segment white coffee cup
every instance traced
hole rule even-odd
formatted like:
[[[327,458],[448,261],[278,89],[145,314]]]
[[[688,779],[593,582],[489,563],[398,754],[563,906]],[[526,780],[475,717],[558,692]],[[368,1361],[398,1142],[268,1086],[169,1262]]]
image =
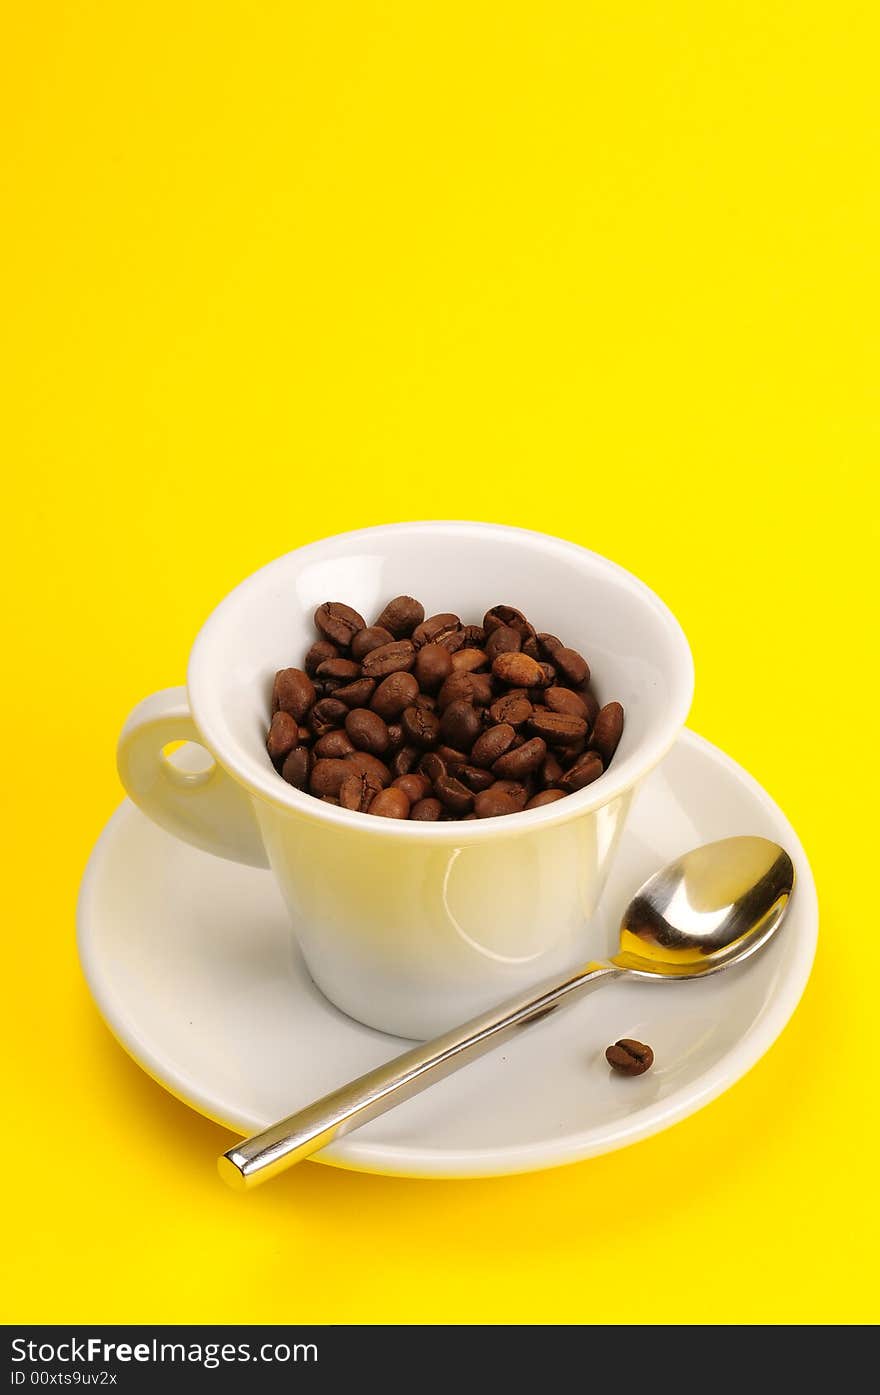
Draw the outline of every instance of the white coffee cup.
[[[152,820],[182,839],[224,857],[272,870],[288,907],[296,937],[315,984],[342,1010],[374,1028],[419,1039],[440,1033],[528,985],[602,952],[590,923],[636,789],[674,743],[690,709],[694,667],[684,634],[669,610],[641,581],[597,554],[540,533],[470,522],[422,522],[368,529],[326,539],[271,562],[235,588],[210,616],[193,644],[186,687],[160,691],[134,708],[119,737],[118,766],[128,795]],[[574,795],[532,811],[486,820],[425,823],[376,818],[326,804],[287,785],[274,770],[265,750],[273,677],[280,667],[299,666],[315,636],[312,613],[324,600],[343,601],[373,621],[387,600],[401,593],[417,596],[429,614],[451,610],[472,624],[497,602],[513,605],[589,659],[598,700],[622,702],[627,716],[623,736],[611,767],[599,780]],[[182,740],[201,744],[214,760],[200,771],[185,770],[162,754],[166,744]]]

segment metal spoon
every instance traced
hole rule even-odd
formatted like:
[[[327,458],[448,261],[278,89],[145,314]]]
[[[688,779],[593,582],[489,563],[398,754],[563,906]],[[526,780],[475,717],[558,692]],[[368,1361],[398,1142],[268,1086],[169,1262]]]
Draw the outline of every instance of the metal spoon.
[[[221,1177],[235,1189],[248,1189],[268,1179],[503,1043],[523,1027],[604,983],[623,977],[681,979],[704,977],[746,960],[769,941],[784,917],[794,885],[794,869],[788,854],[774,842],[755,837],[734,837],[705,845],[680,857],[646,881],[629,904],[621,922],[619,952],[606,964],[591,963],[565,978],[549,981],[429,1042],[417,1046],[230,1149],[217,1161]]]

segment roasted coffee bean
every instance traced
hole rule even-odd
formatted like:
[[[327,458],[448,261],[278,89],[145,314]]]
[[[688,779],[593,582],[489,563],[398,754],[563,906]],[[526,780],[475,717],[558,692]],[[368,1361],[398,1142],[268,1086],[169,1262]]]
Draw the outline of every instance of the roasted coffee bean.
[[[474,803],[474,795],[462,782],[452,775],[444,775],[434,782],[434,793],[448,809],[460,816],[470,811]]]
[[[481,649],[485,649],[487,636],[483,627],[476,625],[466,625],[461,628],[465,647],[473,647]]]
[[[434,642],[443,647],[452,655],[464,647],[465,642],[463,628],[442,633]]]
[[[574,742],[564,744],[554,743],[553,749],[565,768],[569,768],[587,750],[587,738],[583,737]]]
[[[342,680],[337,680],[330,678],[322,679],[316,678],[314,683],[316,698],[317,699],[329,696],[333,696],[339,687],[346,686]]]
[[[479,672],[466,675],[470,680],[471,686],[471,701],[478,707],[488,707],[493,701],[497,693],[493,676],[490,672]]]
[[[540,665],[543,677],[539,685],[539,689],[546,689],[553,686],[556,681],[557,673],[555,666],[551,663],[541,662]]]
[[[320,801],[332,806],[339,807],[341,801],[337,798],[332,796],[322,796]]]
[[[539,665],[542,671],[542,678],[540,682],[527,690],[527,696],[533,706],[540,707],[546,706],[544,699],[544,695],[548,687],[553,685],[554,680],[552,676],[548,676],[544,671],[545,665]]]
[[[395,753],[392,759],[391,766],[393,773],[396,777],[406,775],[415,768],[423,754],[421,749],[411,746],[404,746]]]
[[[476,681],[477,675],[453,672],[444,682],[438,694],[438,707],[441,712],[454,701],[466,701],[471,703],[475,702]]]
[[[364,618],[355,610],[342,602],[326,602],[317,608],[314,618],[316,627],[323,637],[342,647],[348,646],[357,632],[365,628]]]
[[[524,782],[513,780],[498,780],[493,788],[496,792],[509,794],[515,801],[519,810],[523,809],[531,793]]]
[[[453,671],[452,656],[447,649],[440,645],[426,642],[417,652],[414,671],[419,687],[430,693],[436,693]]]
[[[413,667],[415,660],[415,650],[411,641],[406,638],[380,647],[370,652],[362,662],[362,672],[365,677],[380,679],[399,671],[407,671]]]
[[[553,650],[550,661],[558,672],[568,682],[575,686],[579,686],[589,681],[590,675],[589,666],[584,658],[575,650],[565,646],[561,646]]]
[[[439,820],[443,809],[441,802],[433,797],[428,797],[419,800],[412,805],[410,813],[410,818],[415,821],[433,822]]]
[[[411,805],[409,799],[401,788],[391,787],[382,790],[376,795],[370,806],[369,813],[376,816],[397,819],[408,819]]]
[[[599,753],[606,768],[610,763],[615,753],[622,734],[624,723],[624,710],[620,702],[612,702],[603,706],[595,718],[589,744],[591,748]]]
[[[492,770],[499,779],[521,780],[542,764],[547,752],[546,742],[538,736],[517,748],[511,749],[493,763]]]
[[[466,753],[456,748],[451,747],[447,745],[440,745],[437,749],[437,754],[443,761],[448,771],[452,773],[456,773],[460,767],[468,763],[468,758]]]
[[[543,701],[551,711],[580,718],[587,723],[587,706],[582,697],[568,688],[557,686],[550,686],[542,693]]]
[[[314,678],[320,663],[327,659],[340,656],[338,647],[327,640],[321,639],[313,643],[307,652],[304,663],[305,670],[310,677]]]
[[[340,787],[339,796],[340,805],[344,808],[360,812],[368,812],[375,797],[380,791],[381,787],[374,783],[368,775],[363,772],[353,772],[344,779]]]
[[[489,708],[489,714],[496,723],[506,723],[518,729],[531,717],[533,709],[529,700],[524,694],[512,691],[493,702]]]
[[[600,710],[600,705],[595,695],[589,687],[585,686],[579,690],[578,695],[583,701],[587,709],[586,718],[588,724],[592,727]]]
[[[315,687],[311,679],[305,671],[297,668],[287,668],[277,672],[274,680],[272,702],[272,710],[287,712],[299,722],[303,720],[316,698]]]
[[[387,725],[377,713],[367,708],[359,708],[348,712],[345,718],[345,730],[356,748],[379,757],[388,749],[389,741]]]
[[[364,750],[356,750],[344,758],[345,763],[366,774],[383,788],[390,785],[392,777],[388,766],[376,756]]]
[[[419,692],[416,696],[414,701],[414,705],[426,711],[433,712],[437,710],[437,699],[431,695]]]
[[[360,665],[352,660],[341,658],[325,659],[317,668],[317,677],[324,680],[329,679],[337,680],[343,684],[351,683],[360,677]]]
[[[528,800],[525,807],[528,810],[545,806],[566,797],[564,791],[559,789],[545,789]]]
[[[546,742],[556,745],[568,746],[585,737],[588,726],[583,718],[569,715],[563,712],[535,709],[528,725],[533,732],[544,738]]]
[[[542,658],[540,647],[536,638],[530,636],[522,642],[522,652],[539,662]]]
[[[345,704],[332,697],[325,697],[316,702],[309,713],[308,723],[316,736],[320,736],[330,730],[343,724],[349,710]]]
[[[503,624],[498,626],[490,633],[486,643],[486,653],[491,664],[499,654],[507,652],[519,652],[523,647],[522,635],[516,630]]]
[[[478,819],[503,816],[516,813],[523,809],[523,804],[504,788],[499,788],[496,783],[490,788],[477,794],[474,801],[474,812]]]
[[[367,654],[394,641],[395,637],[389,630],[378,626],[370,626],[355,634],[351,643],[351,650],[352,658],[361,663]]]
[[[334,690],[333,695],[337,700],[345,703],[349,708],[365,706],[369,705],[376,686],[375,680],[362,678],[352,683],[341,686]]]
[[[495,657],[492,666],[492,673],[503,682],[512,687],[521,687],[528,688],[544,686],[544,673],[539,663],[525,654],[506,652]]]
[[[312,762],[311,751],[303,745],[295,748],[290,752],[284,761],[281,770],[282,778],[297,789],[303,790],[307,788]]]
[[[536,634],[536,639],[540,654],[540,658],[548,661],[552,661],[553,655],[556,650],[564,647],[562,642],[557,636],[545,632]]]
[[[424,774],[431,784],[448,773],[447,764],[437,752],[429,752],[422,756],[419,762],[419,770]]]
[[[552,751],[548,751],[539,773],[540,780],[545,789],[558,785],[564,773],[563,766]]]
[[[621,1039],[606,1049],[605,1054],[606,1060],[617,1073],[629,1076],[638,1076],[650,1069],[654,1061],[654,1054],[651,1047],[633,1039]]]
[[[462,700],[452,702],[445,708],[440,723],[440,729],[444,742],[458,749],[469,750],[481,731],[481,722],[478,714],[472,703]]]
[[[312,768],[309,783],[311,792],[320,796],[327,795],[338,796],[343,781],[353,772],[348,759],[319,759]]]
[[[438,742],[440,731],[440,721],[434,713],[423,708],[414,705],[405,709],[402,715],[401,722],[408,744],[426,748],[435,746]]]
[[[328,732],[317,740],[314,747],[315,756],[319,758],[341,759],[356,749],[345,731],[341,729],[335,729]]]
[[[455,768],[455,776],[470,789],[476,793],[490,788],[496,781],[494,774],[488,769],[472,765],[464,765]]]
[[[413,804],[429,795],[431,788],[431,783],[426,776],[413,772],[395,778],[392,782],[392,787],[401,788]]]
[[[312,740],[313,734],[307,726],[299,725],[298,728],[298,732],[299,744],[309,744]]]
[[[406,743],[403,728],[400,723],[387,723],[389,743],[388,750],[388,754],[395,754],[401,750]]]
[[[534,629],[523,613],[514,607],[505,605],[498,605],[491,608],[484,617],[483,626],[488,637],[499,626],[504,625],[517,631],[523,640],[535,635]]]
[[[471,753],[471,761],[478,766],[489,767],[509,750],[516,737],[515,728],[506,722],[488,727],[475,741]]]
[[[402,712],[415,701],[419,691],[416,678],[408,672],[399,671],[391,674],[380,682],[370,702],[371,708],[387,721],[399,717]]]
[[[572,766],[557,782],[559,787],[568,793],[573,793],[589,785],[601,776],[603,772],[603,764],[599,755],[594,752],[587,752],[578,759]]]
[[[452,613],[439,613],[428,618],[418,625],[412,633],[412,640],[417,649],[427,644],[437,642],[439,637],[461,630],[461,622],[458,616]]]
[[[462,700],[469,702],[478,707],[487,707],[496,697],[496,682],[491,673],[487,672],[455,673],[444,683],[437,698],[438,707],[441,711],[453,701]]]
[[[417,626],[421,624],[425,617],[424,607],[412,597],[401,595],[388,602],[376,622],[377,626],[389,630],[396,639],[410,636]]]
[[[487,668],[489,663],[486,652],[475,648],[463,647],[451,655],[452,668],[456,672],[475,672]]]
[[[295,718],[285,711],[277,711],[273,714],[267,738],[267,748],[269,755],[276,767],[282,765],[285,759],[292,749],[299,744],[299,726]]]

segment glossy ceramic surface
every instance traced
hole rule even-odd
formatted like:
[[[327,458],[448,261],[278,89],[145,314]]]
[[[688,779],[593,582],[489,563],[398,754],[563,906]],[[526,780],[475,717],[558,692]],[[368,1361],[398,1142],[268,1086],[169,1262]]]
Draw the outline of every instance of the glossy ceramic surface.
[[[471,523],[414,523],[350,533],[299,550],[265,567],[233,591],[206,622],[192,650],[187,689],[156,694],[134,711],[120,738],[120,769],[127,791],[148,815],[178,836],[226,856],[273,868],[312,976],[335,1004],[368,1025],[407,1036],[430,1037],[598,951],[587,930],[638,783],[662,758],[683,726],[691,701],[694,671],[685,637],[671,613],[642,583],[606,559],[558,539],[514,529]],[[373,618],[387,599],[402,592],[416,594],[430,612],[450,609],[475,622],[496,601],[514,604],[589,657],[600,700],[619,699],[627,711],[625,732],[611,769],[591,787],[550,806],[510,818],[429,825],[374,819],[323,804],[283,783],[269,765],[264,746],[274,671],[300,660],[314,637],[312,613],[323,599],[344,600]],[[189,775],[158,758],[163,744],[180,738],[201,741],[219,763],[212,771]]]
[[[787,919],[774,943],[744,966],[698,983],[614,983],[580,1005],[531,1026],[521,1037],[318,1154],[317,1160],[345,1167],[412,1176],[463,1176],[525,1171],[575,1161],[644,1138],[688,1115],[730,1086],[759,1059],[788,1021],[808,978],[816,944],[817,906],[812,873],[796,835],[780,810],[747,773],[695,734],[684,732],[664,762],[643,782],[591,930],[603,954],[614,950],[621,911],[644,879],[680,853],[711,839],[746,833],[773,839],[789,850],[798,882]],[[242,1134],[252,1133],[404,1049],[405,1042],[369,1029],[334,1009],[314,985],[290,937],[286,908],[271,877],[262,872],[204,855],[158,829],[126,802],[114,816],[96,847],[84,880],[79,907],[80,954],[98,1008],[120,1041],[150,1074],[193,1107]],[[604,1046],[623,1035],[645,1040],[655,1049],[655,1066],[647,1075],[630,1081],[612,1075],[604,1059]]]

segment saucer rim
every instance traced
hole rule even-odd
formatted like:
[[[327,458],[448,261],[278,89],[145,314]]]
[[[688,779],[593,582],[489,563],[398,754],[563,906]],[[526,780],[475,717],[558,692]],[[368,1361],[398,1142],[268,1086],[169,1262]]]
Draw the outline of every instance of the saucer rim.
[[[746,769],[716,745],[685,726],[673,746],[688,745],[726,769],[783,825],[787,849],[797,869],[797,897],[804,904],[803,924],[773,995],[751,1027],[702,1077],[664,1100],[637,1112],[631,1119],[606,1123],[560,1137],[498,1147],[442,1150],[358,1139],[355,1134],[334,1143],[314,1156],[313,1161],[347,1170],[413,1178],[458,1179],[510,1175],[563,1166],[626,1147],[657,1134],[699,1111],[745,1076],[769,1050],[792,1017],[810,977],[818,939],[818,899],[812,869],[800,839],[780,806]],[[125,798],[107,821],[93,848],[81,882],[76,911],[78,953],[84,977],[98,1011],[116,1041],[145,1073],[176,1099],[240,1137],[266,1127],[268,1121],[255,1117],[228,1118],[199,1083],[181,1072],[168,1076],[168,1065],[138,1033],[106,981],[89,940],[90,911],[105,853],[120,823],[137,809]]]

